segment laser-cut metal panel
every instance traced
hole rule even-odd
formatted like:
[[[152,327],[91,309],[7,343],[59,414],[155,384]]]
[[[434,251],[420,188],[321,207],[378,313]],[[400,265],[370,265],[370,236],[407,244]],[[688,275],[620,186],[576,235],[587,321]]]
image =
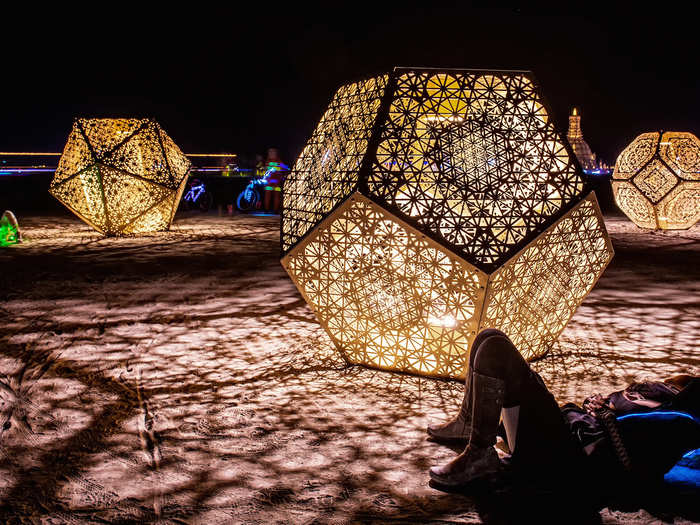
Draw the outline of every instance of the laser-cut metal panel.
[[[50,193],[95,229],[107,235],[119,235],[167,229],[172,221],[191,163],[156,122],[148,119],[76,119],[50,187]]]
[[[635,185],[630,182],[623,180],[612,180],[611,182],[615,200],[618,206],[627,216],[631,220],[639,227],[652,229],[656,227],[656,213],[654,205],[648,200],[644,196]]]
[[[519,249],[518,245],[541,230],[559,214],[582,197],[584,186],[574,157],[555,128],[534,82],[525,72],[417,71],[396,70],[396,84],[367,183],[370,195],[398,210],[427,231],[444,240],[467,260],[490,272]]]
[[[612,185],[616,202],[622,211],[637,225],[644,228],[671,229],[688,229],[700,219],[700,141],[692,133],[678,132],[657,132],[641,134],[619,156],[614,170]]]
[[[544,355],[548,351],[580,304],[592,288],[613,256],[613,251],[595,195],[591,193],[582,201],[525,248],[490,276],[484,312],[479,329],[491,327],[504,331],[526,358],[535,358]]]
[[[469,347],[475,335],[485,290],[486,275],[473,266],[463,261],[357,192],[317,227],[283,259],[283,265],[338,348],[350,362],[386,369],[443,377],[464,377]]]
[[[510,334],[528,358],[546,353],[613,254],[595,197],[586,196],[575,155],[555,127],[533,80],[527,72],[495,72],[398,68],[362,103],[346,102],[345,87],[339,91],[285,185],[282,240],[284,266],[340,351],[350,362],[432,376],[463,377],[471,343],[479,327],[495,326]],[[345,160],[327,164],[334,151],[349,141],[354,136],[359,146],[337,157]],[[491,274],[487,303],[484,287]],[[682,208],[685,196],[675,206]]]
[[[357,188],[360,166],[364,158],[387,82],[387,75],[340,87],[316,129],[295,164],[284,185],[281,240],[283,251],[286,251]]]

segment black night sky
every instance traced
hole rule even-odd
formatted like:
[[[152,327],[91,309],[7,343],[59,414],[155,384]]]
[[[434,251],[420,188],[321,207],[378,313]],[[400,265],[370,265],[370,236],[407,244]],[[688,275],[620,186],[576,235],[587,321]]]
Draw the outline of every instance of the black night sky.
[[[516,9],[423,8],[406,2],[395,8],[356,3],[330,8],[274,7],[269,3],[255,11],[235,7],[214,9],[188,4],[185,11],[172,5],[153,8],[111,4],[113,12],[97,11],[88,19],[77,10],[24,12],[6,20],[2,36],[4,104],[0,117],[0,150],[61,151],[75,116],[154,116],[185,152],[234,152],[247,156],[276,145],[286,161],[293,161],[337,88],[347,82],[390,70],[394,65],[534,70],[554,110],[559,126],[564,129],[571,106],[580,107],[584,134],[593,150],[609,162],[639,133],[659,128],[700,133],[700,85],[697,56],[700,46],[694,20],[678,9],[638,13],[615,8],[587,13],[582,5],[577,12]]]

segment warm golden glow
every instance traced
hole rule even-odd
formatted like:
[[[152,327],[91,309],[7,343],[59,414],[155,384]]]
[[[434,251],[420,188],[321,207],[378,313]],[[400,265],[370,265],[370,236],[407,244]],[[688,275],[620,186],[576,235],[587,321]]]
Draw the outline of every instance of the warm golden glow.
[[[169,228],[185,185],[190,163],[186,157],[155,121],[144,119],[76,119],[49,190],[55,197],[91,226],[106,235],[121,235],[163,230]]]
[[[676,132],[655,132],[639,135],[618,157],[613,176],[612,186],[616,202],[620,208],[634,223],[643,228],[668,229],[688,229],[700,219],[700,141],[692,133]]]
[[[287,250],[303,236],[338,204],[353,192],[359,179],[360,166],[365,154],[387,80],[385,76],[341,87],[335,95],[317,127],[296,162],[284,185],[283,203],[284,217],[281,236],[283,248]]]
[[[603,218],[593,192],[580,203],[490,276],[484,312],[480,327],[497,327],[507,333],[526,358],[532,358],[545,354],[557,338],[577,308],[594,285],[612,257],[613,249],[605,228]]]
[[[382,127],[378,146],[367,180],[370,195],[395,207],[415,221],[417,225],[435,233],[460,250],[471,263],[489,265],[492,269],[507,259],[514,246],[542,227],[547,220],[580,195],[583,185],[562,139],[558,136],[533,82],[522,73],[493,74],[453,71],[443,73],[402,71],[397,76],[387,120]]]
[[[527,358],[545,354],[612,257],[612,250],[595,197],[583,195],[583,183],[568,149],[554,127],[533,81],[526,73],[413,70],[396,69],[392,76],[341,88],[291,173],[291,186],[285,186],[282,232],[283,264],[341,353],[351,362],[433,376],[463,377],[472,339],[481,328],[498,327],[514,339]],[[347,95],[365,89],[359,101]]]
[[[186,154],[187,157],[225,157],[223,158],[237,157],[237,155],[235,154],[229,154],[221,153],[219,154]]]
[[[464,373],[469,346],[475,336],[486,287],[487,275],[443,248],[360,194],[355,194],[308,236],[283,260],[283,264],[333,340],[349,361],[387,369],[396,369],[427,375],[457,377]]]

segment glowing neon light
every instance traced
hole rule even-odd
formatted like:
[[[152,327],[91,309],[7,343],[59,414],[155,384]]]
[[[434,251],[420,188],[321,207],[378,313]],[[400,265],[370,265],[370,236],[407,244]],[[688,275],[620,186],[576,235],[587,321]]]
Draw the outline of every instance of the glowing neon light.
[[[0,246],[3,247],[9,246],[17,243],[19,239],[18,240],[17,230],[13,225],[8,223],[2,222],[0,225]]]
[[[61,156],[63,153],[47,152],[0,152],[0,156]],[[237,154],[231,154],[221,153],[219,154],[185,154],[186,156],[191,157],[237,157]]]
[[[44,152],[0,152],[0,156],[60,156],[62,153]]]
[[[654,411],[656,412],[635,413],[627,414],[617,417],[617,420],[620,421],[633,417],[650,418],[659,418],[660,415],[663,418],[667,418],[679,416],[680,417],[689,419],[699,424],[700,424],[700,420],[688,413],[675,411]]]
[[[192,185],[187,193],[184,198],[184,200],[189,201],[193,203],[196,202],[201,195],[205,191],[205,187],[204,183],[201,183],[197,185]]]

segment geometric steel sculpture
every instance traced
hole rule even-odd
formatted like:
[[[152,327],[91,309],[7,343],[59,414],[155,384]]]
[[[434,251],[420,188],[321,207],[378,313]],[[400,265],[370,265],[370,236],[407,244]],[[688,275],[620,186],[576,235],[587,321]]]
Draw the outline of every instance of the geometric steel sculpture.
[[[640,228],[668,229],[689,229],[700,219],[700,142],[696,136],[691,133],[679,132],[652,132],[639,135],[618,157],[613,176],[612,184],[615,200],[622,211]]]
[[[50,186],[50,193],[89,225],[108,236],[167,230],[171,224],[187,180],[187,174],[191,165],[189,161],[177,146],[155,121],[150,119],[76,119]]]
[[[507,333],[528,359],[544,355],[606,267],[613,252],[595,196],[585,184],[573,152],[556,129],[530,72],[413,69],[396,68],[390,75],[340,87],[284,184],[281,232],[282,264],[341,353],[352,363],[431,376],[464,378],[471,343],[480,329],[493,326]]]

